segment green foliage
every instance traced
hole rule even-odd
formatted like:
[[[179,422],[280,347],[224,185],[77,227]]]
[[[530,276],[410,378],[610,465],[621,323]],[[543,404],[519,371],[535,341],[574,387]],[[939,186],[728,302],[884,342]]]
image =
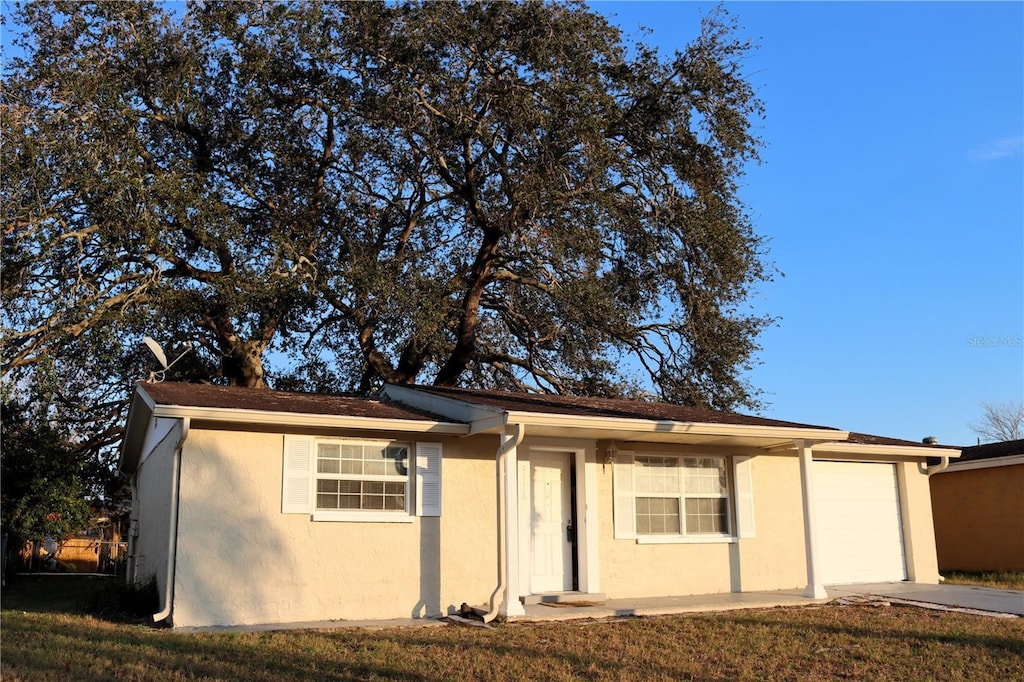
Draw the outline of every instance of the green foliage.
[[[770,277],[762,246],[737,195],[738,178],[761,144],[750,128],[762,108],[740,68],[748,49],[724,11],[711,13],[688,48],[670,57],[626,40],[604,18],[578,3],[311,3],[191,3],[182,12],[151,2],[31,2],[11,13],[26,58],[11,60],[3,82],[5,169],[0,186],[3,222],[3,371],[12,382],[54,357],[65,397],[100,392],[99,405],[146,374],[138,340],[145,332],[178,348],[186,339],[199,345],[173,378],[339,391],[413,381],[584,394],[648,393],[673,402],[724,408],[757,406],[757,392],[742,379],[767,319],[739,312],[753,287]],[[264,369],[264,359],[285,357],[288,363]],[[95,442],[108,444],[118,434],[100,431]]]
[[[37,414],[33,414],[22,405],[6,402],[2,406],[2,434],[3,446],[0,450],[0,504],[2,508],[2,531],[17,539],[41,541],[48,537],[61,540],[88,527],[91,513],[85,498],[87,492],[83,481],[84,469],[81,453],[68,445],[64,435]]]

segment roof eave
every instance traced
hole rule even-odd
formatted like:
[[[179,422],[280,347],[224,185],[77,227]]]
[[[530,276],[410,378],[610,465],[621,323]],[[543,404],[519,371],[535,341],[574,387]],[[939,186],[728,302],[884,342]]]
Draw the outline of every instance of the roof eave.
[[[195,421],[205,421],[223,423],[240,423],[273,426],[322,428],[346,428],[379,431],[392,431],[460,435],[468,434],[470,427],[466,424],[431,420],[399,419],[305,413],[297,413],[236,408],[221,408],[169,405],[155,405],[153,416],[171,418],[190,418]]]
[[[155,403],[151,397],[144,391],[142,385],[137,385],[133,394],[126,420],[126,427],[120,450],[117,471],[125,475],[131,475],[137,469],[141,456],[141,451],[145,441],[147,428],[154,411]]]
[[[831,453],[841,455],[871,454],[876,455],[909,456],[921,458],[930,457],[941,457],[958,458],[961,453],[960,449],[927,445],[905,445],[877,444],[842,442],[829,442],[814,446],[815,454]]]
[[[502,419],[491,417],[473,422],[472,429],[474,433],[495,431],[505,423],[519,423],[525,426],[561,428],[596,433],[630,431],[641,437],[645,434],[739,437],[755,439],[786,440],[804,440],[816,442],[843,440],[849,436],[849,432],[827,428],[695,422],[682,422],[660,419],[598,417],[514,411],[507,411]]]

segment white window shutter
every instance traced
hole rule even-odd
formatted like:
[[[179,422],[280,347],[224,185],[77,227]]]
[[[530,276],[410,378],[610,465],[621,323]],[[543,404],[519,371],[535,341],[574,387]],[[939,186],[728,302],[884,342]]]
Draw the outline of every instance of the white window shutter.
[[[284,435],[284,442],[282,493],[282,513],[299,514],[310,514],[313,509],[313,438],[308,436]]]
[[[416,516],[440,516],[442,506],[441,487],[442,443],[416,443],[416,463],[415,467],[416,483]]]
[[[733,458],[734,464],[734,479],[735,483],[737,527],[736,536],[740,538],[751,538],[755,536],[753,488],[751,457],[747,456],[737,456]]]
[[[613,465],[614,515],[614,538],[619,539],[631,539],[636,537],[635,522],[635,501],[633,479],[633,454],[617,451]]]

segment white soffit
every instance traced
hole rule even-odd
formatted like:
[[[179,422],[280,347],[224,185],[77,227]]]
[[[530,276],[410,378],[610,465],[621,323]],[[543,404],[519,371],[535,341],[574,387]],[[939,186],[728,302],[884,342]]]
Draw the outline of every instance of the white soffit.
[[[919,459],[929,457],[941,457],[958,458],[961,453],[960,449],[939,447],[926,445],[914,446],[910,445],[904,446],[880,444],[872,444],[841,442],[830,442],[813,445],[813,456],[817,458],[830,455],[836,455],[840,459],[856,460],[865,458],[869,459],[873,456],[908,457]]]

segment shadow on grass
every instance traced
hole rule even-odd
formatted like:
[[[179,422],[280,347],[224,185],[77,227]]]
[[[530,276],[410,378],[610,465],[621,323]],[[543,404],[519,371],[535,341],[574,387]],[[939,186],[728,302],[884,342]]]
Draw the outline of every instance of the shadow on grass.
[[[74,616],[90,616],[112,622],[146,623],[148,615],[156,611],[157,597],[154,584],[146,584],[139,586],[128,586],[122,578],[110,576],[80,576],[72,574],[32,574],[12,576],[2,591],[2,609],[32,613],[64,614]]]

